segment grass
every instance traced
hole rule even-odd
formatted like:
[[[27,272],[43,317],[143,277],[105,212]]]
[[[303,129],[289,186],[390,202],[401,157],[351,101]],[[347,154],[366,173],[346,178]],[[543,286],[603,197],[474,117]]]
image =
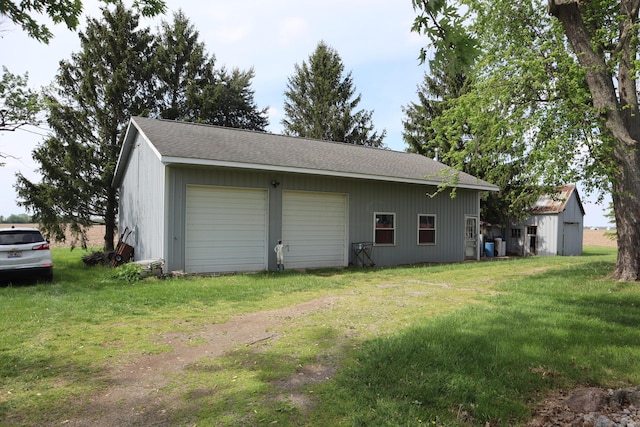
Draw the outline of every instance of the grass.
[[[55,250],[55,283],[0,287],[0,425],[57,425],[82,411],[89,399],[108,387],[107,367],[146,354],[158,354],[172,350],[155,337],[167,332],[194,332],[244,313],[286,307],[318,298],[331,298],[332,304],[279,325],[278,339],[261,348],[242,346],[221,357],[201,359],[174,375],[160,394],[175,398],[170,417],[171,425],[230,426],[238,425],[381,426],[438,425],[448,426],[525,424],[534,402],[550,390],[585,385],[615,387],[640,384],[640,288],[638,283],[618,283],[605,278],[615,263],[615,250],[588,247],[585,257],[534,258],[489,262],[363,270],[294,272],[162,280],[148,279],[132,284],[115,278],[111,269],[84,267],[77,251]],[[289,386],[311,367],[323,371],[329,379]]]

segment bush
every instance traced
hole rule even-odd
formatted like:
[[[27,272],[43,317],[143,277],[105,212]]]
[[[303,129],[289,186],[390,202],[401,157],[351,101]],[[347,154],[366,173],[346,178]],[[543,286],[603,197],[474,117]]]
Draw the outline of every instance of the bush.
[[[131,284],[141,280],[143,271],[141,266],[139,264],[131,263],[127,263],[121,265],[116,268],[112,278],[124,281]]]

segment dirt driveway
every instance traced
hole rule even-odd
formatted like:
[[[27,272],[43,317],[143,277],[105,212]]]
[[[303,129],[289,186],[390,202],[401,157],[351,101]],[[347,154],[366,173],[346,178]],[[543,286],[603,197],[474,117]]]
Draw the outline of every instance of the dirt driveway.
[[[180,372],[199,359],[218,357],[239,346],[267,346],[280,337],[280,330],[290,325],[301,317],[336,305],[336,297],[327,296],[277,310],[261,311],[237,317],[223,324],[213,324],[194,334],[169,333],[158,337],[159,341],[172,347],[173,351],[159,354],[143,355],[123,365],[115,365],[107,375],[110,387],[91,397],[90,404],[83,408],[76,408],[79,417],[64,420],[62,424],[68,426],[106,427],[139,425],[144,426],[171,426],[168,416],[175,409],[184,404],[184,396],[159,393],[160,389],[168,385],[172,374]],[[337,368],[333,366],[314,365],[302,367],[294,377],[280,381],[278,385],[286,395],[286,399],[292,404],[303,408],[308,405],[307,398],[297,390],[304,385],[330,378]],[[195,338],[205,344],[194,346],[188,344]]]

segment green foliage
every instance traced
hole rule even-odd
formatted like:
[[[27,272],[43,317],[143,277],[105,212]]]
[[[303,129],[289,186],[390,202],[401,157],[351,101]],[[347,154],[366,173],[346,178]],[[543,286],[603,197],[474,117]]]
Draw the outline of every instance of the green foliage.
[[[175,13],[173,26],[163,21],[159,35],[152,34],[148,27],[139,27],[140,16],[117,2],[115,9],[103,8],[102,19],[90,19],[85,32],[80,34],[81,51],[73,54],[70,60],[61,62],[56,82],[47,95],[51,133],[32,153],[39,166],[42,182],[34,183],[19,173],[16,187],[21,205],[32,211],[46,234],[55,240],[64,241],[66,231],[83,244],[86,240],[85,228],[96,223],[106,224],[104,250],[113,250],[115,224],[118,205],[117,189],[111,186],[117,160],[131,115],[142,115],[261,130],[267,126],[266,109],[257,110],[250,87],[253,72],[215,70],[213,57],[207,55],[203,44],[198,41],[198,33],[181,12]]]
[[[617,226],[624,238],[618,240],[619,256],[615,275],[622,280],[638,280],[640,276],[640,229],[637,225],[637,213],[640,209],[640,155],[640,125],[637,57],[640,52],[638,40],[640,8],[623,6],[620,0],[602,0],[590,2],[549,0],[546,4],[535,0],[516,2],[505,0],[413,1],[418,13],[413,29],[429,36],[429,48],[435,49],[433,64],[444,66],[447,58],[456,63],[463,54],[472,66],[465,70],[473,84],[468,91],[456,98],[447,100],[446,108],[429,123],[437,146],[460,140],[470,131],[473,139],[449,157],[459,170],[476,162],[478,170],[497,170],[493,179],[484,178],[504,188],[510,174],[518,177],[518,182],[526,186],[542,185],[548,187],[566,183],[583,182],[587,192],[612,192],[616,211]],[[466,39],[472,33],[477,50],[455,49],[455,41]]]
[[[47,15],[56,24],[63,23],[69,30],[76,30],[84,7],[82,0],[36,0],[16,2],[12,0],[0,0],[0,15],[8,17],[15,24],[20,26],[31,37],[41,42],[48,43],[53,36],[49,28],[43,24],[39,24],[34,15]],[[166,8],[164,0],[134,0],[133,7],[138,10],[145,16],[153,16],[164,13]],[[121,0],[101,0],[104,4],[114,3],[118,4]]]
[[[34,160],[40,164],[41,183],[33,183],[19,173],[16,188],[22,205],[33,211],[35,219],[42,225],[43,230],[55,240],[64,241],[67,224],[74,235],[84,242],[84,228],[94,223],[97,218],[102,218],[106,226],[105,250],[112,250],[117,208],[117,189],[111,187],[115,166],[129,117],[147,112],[152,107],[151,66],[148,59],[153,53],[154,40],[149,30],[138,28],[139,16],[119,5],[113,10],[103,9],[102,20],[90,19],[84,33],[80,34],[81,52],[72,54],[71,61],[61,61],[56,84],[48,94],[49,122],[52,132],[33,152]]]
[[[112,277],[119,281],[123,281],[130,284],[136,283],[142,279],[142,275],[143,271],[141,265],[134,263],[126,263],[117,267]]]
[[[43,103],[39,94],[28,87],[28,74],[21,76],[10,73],[7,68],[3,66],[2,77],[0,81],[0,131],[14,131],[19,128],[26,125],[38,126],[42,120],[39,114],[44,107]]]
[[[424,34],[433,42],[434,51],[424,48],[420,50],[420,62],[428,62],[431,68],[443,69],[447,75],[465,74],[473,65],[476,57],[479,53],[478,48],[478,41],[471,31],[467,31],[465,22],[469,20],[469,14],[462,14],[461,11],[467,9],[447,0],[412,0],[414,10],[418,11],[418,15],[415,19],[412,27],[412,31]],[[433,57],[427,61],[432,53]]]
[[[0,215],[0,223],[8,223],[25,224],[32,223],[34,219],[30,216],[26,214],[12,214],[6,217]]]
[[[223,68],[218,70],[214,68],[215,58],[207,54],[204,44],[198,41],[199,34],[180,10],[175,13],[173,23],[162,22],[158,39],[158,43],[153,60],[155,64],[157,102],[151,114],[170,120],[182,120],[222,126],[264,131],[268,123],[267,108],[259,110],[254,102],[254,93],[250,87],[254,72],[250,70],[245,72],[235,69],[230,72]]]
[[[535,1],[515,2],[507,1],[463,0],[459,1],[413,1],[418,14],[412,30],[428,35],[428,49],[422,51],[425,61],[431,48],[434,52],[430,64],[434,78],[421,89],[420,104],[412,104],[406,109],[410,129],[405,125],[407,141],[418,151],[432,152],[434,147],[440,147],[440,157],[450,165],[476,175],[500,186],[505,209],[512,215],[528,205],[524,202],[534,199],[536,186],[542,185],[548,188],[563,183],[582,181],[592,191],[609,191],[618,167],[613,160],[614,141],[593,106],[592,93],[585,77],[586,71],[566,41],[565,30],[541,3]],[[614,1],[586,2],[581,12],[595,43],[607,58],[613,71],[619,59],[608,53],[621,48],[617,43],[619,8]],[[434,90],[433,82],[441,82],[448,88],[454,81],[450,70],[465,71],[466,84],[464,92]],[[452,68],[448,61],[463,64]],[[457,40],[462,40],[462,48],[457,48]]]
[[[285,117],[282,121],[284,134],[375,147],[382,147],[386,131],[379,134],[375,132],[372,120],[373,112],[364,110],[355,111],[361,100],[361,95],[356,96],[351,73],[344,75],[344,66],[338,53],[321,40],[307,62],[303,61],[301,65],[295,64],[295,72],[288,80],[284,106]]]
[[[49,284],[25,284],[0,287],[0,388],[8,391],[0,401],[0,425],[52,425],[90,415],[113,384],[111,373],[144,358],[146,368],[156,354],[160,360],[173,359],[180,346],[189,346],[190,355],[202,354],[166,377],[162,387],[150,389],[149,402],[171,402],[171,425],[297,425],[320,426],[351,425],[515,425],[526,422],[533,404],[550,390],[588,384],[607,388],[639,383],[638,324],[640,320],[640,290],[635,283],[617,283],[607,278],[615,258],[614,249],[590,248],[583,257],[535,257],[507,261],[390,268],[271,273],[138,281],[134,287],[113,276],[113,268],[84,266],[77,251],[54,249],[55,281]],[[206,347],[217,348],[219,335],[209,330],[241,315],[265,310],[252,316],[264,316],[270,322],[260,327],[272,340],[240,345],[216,357]],[[114,408],[132,403],[120,393]],[[136,406],[145,407],[144,396],[136,392]]]

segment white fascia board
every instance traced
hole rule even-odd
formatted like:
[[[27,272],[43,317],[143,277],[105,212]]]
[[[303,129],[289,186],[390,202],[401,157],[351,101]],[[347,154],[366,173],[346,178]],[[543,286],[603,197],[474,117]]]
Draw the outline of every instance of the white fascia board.
[[[386,176],[344,172],[303,168],[288,167],[275,165],[255,164],[225,161],[176,157],[168,157],[164,156],[161,160],[164,165],[171,165],[210,166],[278,172],[298,173],[302,174],[361,179],[389,182],[406,183],[424,185],[437,186],[444,184],[441,181],[425,180],[406,178],[390,177]],[[498,187],[492,186],[468,184],[455,185],[456,188],[469,189],[483,191],[498,191]]]

